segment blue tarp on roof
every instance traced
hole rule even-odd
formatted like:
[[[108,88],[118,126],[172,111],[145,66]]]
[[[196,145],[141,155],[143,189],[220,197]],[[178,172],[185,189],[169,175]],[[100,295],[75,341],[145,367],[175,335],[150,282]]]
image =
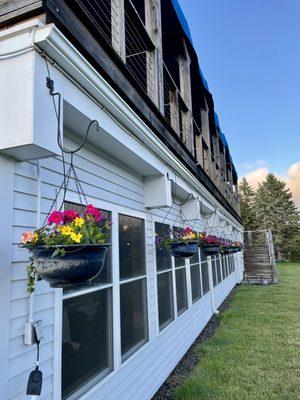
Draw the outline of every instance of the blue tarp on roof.
[[[220,130],[219,133],[221,140],[225,148],[226,146],[227,150],[229,148],[228,143],[226,139],[226,137],[224,133]]]
[[[217,114],[218,113],[214,112],[214,117],[216,126],[220,129],[219,119]]]
[[[208,83],[206,79],[203,74],[202,70],[201,69],[199,65],[199,70],[203,83],[203,84],[207,91],[209,91],[209,88]]]
[[[192,39],[190,29],[188,23],[178,0],[171,0],[176,13],[184,31],[188,37],[192,45]]]
[[[178,18],[185,33],[189,39],[191,44],[193,45],[192,38],[189,26],[185,16],[180,5],[179,0],[171,0],[174,8],[176,12]],[[207,80],[206,80],[200,67],[199,66],[199,70],[203,83],[204,86],[209,92],[209,88]]]
[[[184,14],[180,5],[179,0],[171,0],[172,3],[182,27],[192,46],[193,46],[192,38],[189,26],[186,18]],[[214,117],[215,119],[215,123],[218,129],[221,140],[224,146],[228,149],[229,149],[228,143],[225,135],[222,131],[220,127],[218,115],[215,113]],[[200,66],[199,65],[199,70],[203,83],[204,87],[209,91],[209,87],[207,82],[201,70]],[[232,165],[234,164],[233,163],[231,155],[229,153],[229,158]],[[233,165],[234,170],[235,170],[234,166]]]
[[[214,115],[215,123],[218,129],[220,138],[225,148],[226,146],[227,150],[229,148],[228,143],[226,139],[226,137],[224,133],[222,131],[220,127],[219,119],[217,113],[214,113]]]

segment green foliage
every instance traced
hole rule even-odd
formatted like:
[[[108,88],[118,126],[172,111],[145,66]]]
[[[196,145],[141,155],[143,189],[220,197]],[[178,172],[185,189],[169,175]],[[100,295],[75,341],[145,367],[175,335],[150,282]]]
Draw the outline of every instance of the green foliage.
[[[239,186],[239,190],[241,205],[241,213],[245,230],[266,229],[271,229],[273,234],[275,247],[277,255],[283,254],[283,256],[292,259],[297,259],[296,254],[299,248],[299,243],[296,239],[300,233],[300,225],[299,212],[292,198],[292,194],[284,182],[280,180],[273,174],[269,174],[264,182],[260,184],[256,192],[251,187],[244,177]]]
[[[240,200],[241,212],[243,223],[245,230],[254,230],[256,227],[256,217],[254,207],[255,196],[255,192],[244,177],[239,185],[239,192]]]
[[[35,282],[41,280],[41,279],[38,274],[35,266],[34,261],[32,257],[30,257],[31,262],[27,267],[27,290],[30,294],[34,292],[35,288]]]
[[[267,229],[271,229],[273,233],[275,246],[278,252],[286,252],[288,247],[291,249],[291,244],[295,237],[299,232],[299,212],[296,207],[292,197],[292,193],[286,187],[286,183],[276,178],[274,174],[269,174],[264,182],[260,185],[255,195],[254,210],[256,215],[258,228]]]

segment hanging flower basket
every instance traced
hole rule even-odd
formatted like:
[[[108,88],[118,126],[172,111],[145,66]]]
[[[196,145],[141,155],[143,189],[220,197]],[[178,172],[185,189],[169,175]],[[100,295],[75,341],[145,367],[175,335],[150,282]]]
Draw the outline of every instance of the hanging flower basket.
[[[219,253],[221,244],[221,239],[215,236],[211,235],[206,235],[204,232],[200,237],[199,244],[204,254],[204,255],[209,256],[215,255]]]
[[[51,247],[42,246],[32,249],[34,262],[38,276],[46,281],[54,288],[68,288],[78,286],[91,284],[91,280],[95,278],[102,270],[105,260],[106,252],[109,245],[107,244],[88,244],[86,245],[55,246]],[[62,250],[64,251],[64,256],[56,252]]]
[[[197,234],[189,227],[183,229],[173,228],[167,236],[163,237],[156,235],[156,243],[157,247],[162,248],[167,248],[173,257],[178,258],[189,258],[196,254],[198,250]]]
[[[243,247],[242,243],[237,241],[236,242],[232,242],[231,245],[232,253],[236,253],[242,251]]]
[[[87,205],[81,215],[74,210],[58,211],[53,211],[49,216],[47,221],[48,225],[36,231],[24,233],[21,238],[21,246],[27,248],[32,254],[31,258],[32,262],[28,269],[28,291],[33,293],[35,278],[47,280],[51,287],[59,288],[90,284],[92,280],[100,273],[104,265],[107,248],[111,245],[108,243],[108,232],[110,225],[103,215],[98,209],[91,205]]]
[[[169,247],[170,247],[170,254],[176,258],[189,258],[193,256],[198,250],[198,243],[195,241],[191,241],[189,242],[172,242]]]
[[[230,254],[234,252],[234,249],[229,246],[227,247],[223,247],[221,248],[221,252],[224,254]]]
[[[220,246],[212,244],[205,244],[201,246],[203,247],[202,248],[204,255],[209,256],[213,255],[217,255],[218,254],[220,250]]]

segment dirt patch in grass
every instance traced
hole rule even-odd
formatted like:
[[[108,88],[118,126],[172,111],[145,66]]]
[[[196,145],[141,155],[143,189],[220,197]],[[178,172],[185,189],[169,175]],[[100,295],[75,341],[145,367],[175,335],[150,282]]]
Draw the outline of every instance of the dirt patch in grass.
[[[172,394],[175,388],[179,385],[192,373],[194,369],[198,364],[200,359],[199,354],[196,350],[197,345],[202,343],[213,336],[220,325],[220,320],[219,315],[214,315],[210,320],[184,356],[183,357],[160,388],[152,399],[153,400],[172,400]],[[230,307],[230,302],[236,291],[238,286],[236,286],[230,293],[218,309],[221,313]]]

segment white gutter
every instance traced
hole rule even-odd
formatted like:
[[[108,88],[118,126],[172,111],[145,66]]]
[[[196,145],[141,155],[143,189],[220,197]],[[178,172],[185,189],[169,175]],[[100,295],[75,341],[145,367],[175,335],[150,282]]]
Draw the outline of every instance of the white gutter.
[[[162,142],[130,107],[112,88],[104,79],[88,62],[82,55],[53,24],[41,26],[37,19],[23,24],[19,25],[19,29],[16,27],[0,33],[0,58],[5,58],[21,51],[25,52],[31,50],[36,46],[38,51],[43,52],[55,62],[55,66],[68,77],[74,81],[82,88],[98,103],[104,108],[106,112],[123,127],[127,128],[131,135],[139,140],[158,157],[162,160],[195,191],[195,197],[200,194],[212,204],[214,208],[222,209],[222,212],[240,232],[243,226],[238,222],[190,172]],[[5,42],[3,47],[1,40],[10,38],[10,40]]]

